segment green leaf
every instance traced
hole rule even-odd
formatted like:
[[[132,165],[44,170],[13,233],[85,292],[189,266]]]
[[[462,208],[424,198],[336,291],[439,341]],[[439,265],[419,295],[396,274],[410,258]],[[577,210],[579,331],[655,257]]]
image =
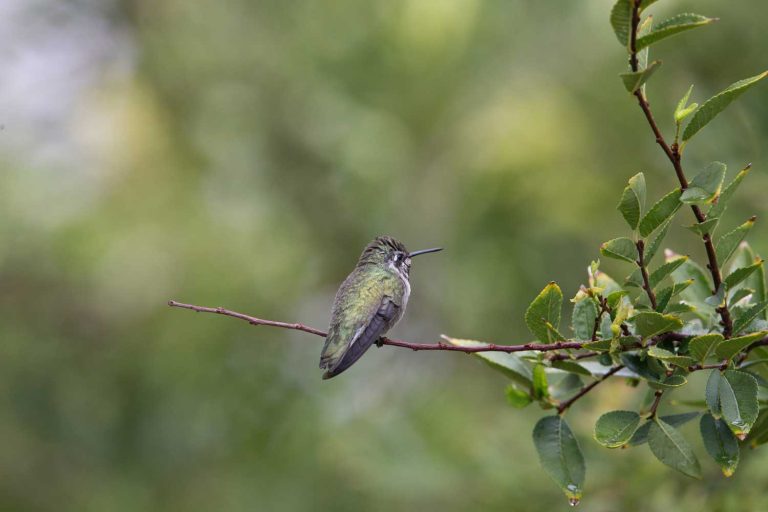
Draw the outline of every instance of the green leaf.
[[[659,312],[668,312],[667,307],[671,298],[679,294],[693,283],[693,280],[688,280],[680,283],[674,283],[671,287],[667,287],[661,290],[657,294],[657,306],[656,310]]]
[[[714,418],[711,414],[707,414],[702,416],[700,423],[700,430],[704,444],[706,450],[721,468],[722,472],[726,477],[730,477],[734,473],[739,461],[739,447],[738,442],[734,435],[723,420]]]
[[[717,345],[723,341],[723,335],[719,333],[712,333],[694,337],[689,342],[688,349],[691,356],[695,358],[698,362],[703,364],[714,352]]]
[[[701,236],[713,233],[720,219],[718,218],[710,218],[702,223],[695,223],[691,225],[686,227],[693,232]]]
[[[636,49],[639,50],[664,39],[684,31],[709,24],[717,20],[716,18],[710,18],[696,14],[690,13],[683,13],[672,17],[660,23],[648,34],[637,39],[636,44]]]
[[[666,370],[661,363],[651,358],[646,357],[638,353],[631,353],[625,352],[620,354],[619,359],[627,368],[630,371],[649,381],[660,381]]]
[[[765,272],[764,267],[760,266],[755,273],[746,278],[740,288],[747,288],[753,291],[753,299],[757,302],[765,301],[768,297],[766,295]],[[742,242],[734,254],[731,266],[731,272],[740,267],[745,267],[761,260],[754,253],[747,242]],[[766,318],[763,314],[760,318]]]
[[[640,268],[635,268],[631,274],[625,278],[624,286],[630,286],[635,287],[642,288],[644,284],[642,274]]]
[[[696,312],[696,307],[689,304],[681,303],[674,304],[668,305],[665,309],[664,313],[675,314],[680,315],[686,313],[691,313]]]
[[[761,260],[754,252],[747,242],[741,242],[733,257],[731,264],[731,272],[738,268],[748,266]],[[761,266],[754,274],[748,277],[740,288],[748,288],[754,291],[754,297],[757,302],[765,301],[766,297],[765,280],[765,269]]]
[[[748,296],[752,296],[753,290],[745,288],[740,288],[734,291],[729,300],[729,307],[733,307],[740,301]]]
[[[589,350],[600,351],[606,351],[610,349],[611,339],[603,339],[583,344],[582,348]]]
[[[706,384],[705,393],[705,400],[710,413],[715,417],[719,419],[722,415],[719,393],[720,383],[722,379],[722,374],[719,370],[715,369],[711,371]]]
[[[672,295],[673,297],[681,293],[694,283],[694,279],[689,279],[678,283],[674,283],[672,287]]]
[[[601,336],[606,339],[611,340],[615,336],[613,332],[613,324],[610,315],[603,315],[601,318],[601,324],[600,328]]]
[[[764,337],[768,332],[764,331],[760,331],[748,335],[725,340],[718,344],[715,350],[716,357],[721,361],[727,359],[729,360],[744,349],[756,341]]]
[[[572,326],[576,339],[581,340],[590,340],[594,329],[595,323],[598,313],[598,308],[595,302],[592,298],[586,298],[575,303],[572,316]]]
[[[608,275],[604,272],[596,272],[594,280],[596,286],[603,289],[603,296],[609,296],[615,292],[621,291],[621,287]]]
[[[473,354],[487,363],[492,367],[500,371],[524,388],[529,388],[532,384],[533,375],[531,365],[516,354],[512,353],[494,352],[478,352]],[[487,344],[479,341],[453,338],[443,336],[444,339],[453,345],[465,347],[473,347]]]
[[[618,0],[614,5],[611,11],[610,18],[610,22],[616,36],[620,43],[626,48],[628,48],[629,44],[630,33],[632,20],[632,0]]]
[[[627,261],[634,264],[638,257],[637,247],[631,239],[624,237],[620,238],[612,239],[602,244],[600,250],[601,255],[611,258]]]
[[[691,84],[687,91],[679,101],[675,109],[674,114],[676,121],[681,111],[686,108],[687,105],[694,86],[695,85]]]
[[[768,443],[768,430],[762,430],[759,435],[754,436],[750,436],[750,447],[754,449],[755,448],[761,445]]]
[[[545,366],[541,364],[536,364],[533,369],[533,383],[532,390],[534,399],[540,401],[547,401],[549,397],[549,392],[547,379]]]
[[[625,352],[620,354],[620,361],[626,366],[628,370],[647,380],[658,380],[660,377],[659,369],[650,365],[653,360],[646,358],[641,358],[639,354]]]
[[[686,289],[681,292],[680,296],[685,300],[692,303],[698,307],[710,308],[703,303],[712,293],[708,275],[697,263],[689,259],[672,273],[673,280],[679,282],[693,279],[693,283]],[[670,252],[667,258],[668,261],[677,257],[677,255]]]
[[[640,347],[641,339],[639,336],[620,336],[618,339],[620,345],[623,349],[636,348]]]
[[[725,288],[721,285],[718,289],[716,293],[712,295],[705,300],[705,303],[715,308],[721,307],[725,304],[726,296]]]
[[[754,377],[757,382],[759,388],[764,388],[768,389],[768,379],[767,379],[755,370],[749,371],[744,370],[744,372]],[[768,397],[762,398],[762,397],[758,399],[758,404],[764,404],[768,405]],[[761,346],[756,348],[757,354],[762,353],[765,349],[765,347]]]
[[[739,369],[745,370],[747,368],[757,365],[762,365],[768,363],[768,358],[758,358],[756,359],[750,359],[743,363],[739,364]],[[762,347],[755,347],[758,348],[764,348]]]
[[[750,164],[739,172],[729,184],[723,189],[717,202],[711,206],[707,213],[707,218],[713,219],[716,218],[720,218],[725,211],[729,200],[731,198],[742,181],[750,171],[752,165]]]
[[[556,400],[561,401],[571,397],[583,387],[583,383],[579,375],[571,373],[567,373],[557,380],[550,384],[550,396]]]
[[[768,442],[768,409],[761,410],[755,423],[750,433],[750,446],[753,448]]]
[[[716,247],[716,251],[717,261],[720,266],[724,265],[753,226],[756,218],[752,217],[732,231],[722,236],[718,241]]]
[[[653,16],[649,16],[640,22],[637,31],[637,38],[641,37],[651,32],[653,25]],[[646,47],[647,48],[642,49],[637,52],[637,67],[639,71],[647,67],[650,49]],[[645,85],[641,85],[641,92],[645,93]]]
[[[618,338],[621,332],[621,325],[628,317],[632,310],[632,304],[627,300],[621,300],[616,308],[614,308],[613,315],[613,320],[610,328],[613,338]]]
[[[559,332],[557,328],[549,322],[545,324],[549,334],[549,339],[554,342],[555,341],[563,341],[567,339],[563,334]]]
[[[619,75],[622,80],[624,85],[628,92],[633,93],[640,89],[662,64],[662,61],[656,60],[651,63],[644,69],[634,72],[630,72],[622,73]]]
[[[688,106],[688,102],[691,93],[694,86],[692,84],[685,94],[678,103],[675,109],[674,114],[675,123],[679,124],[698,107],[698,104],[694,103]]]
[[[679,427],[699,416],[700,412],[688,412],[674,415],[662,416],[660,419],[674,427]],[[653,420],[649,420],[640,426],[632,437],[629,443],[632,446],[638,446],[647,442],[650,429]]]
[[[651,273],[649,277],[651,288],[655,288],[662,280],[682,265],[688,260],[688,256],[681,256],[672,258]]]
[[[594,430],[594,437],[597,442],[603,446],[609,448],[617,448],[627,444],[636,431],[640,422],[640,418],[639,414],[633,411],[612,411],[602,415],[597,421]]]
[[[768,75],[768,71],[760,74],[734,83],[716,95],[709,99],[696,111],[691,120],[686,127],[683,136],[683,140],[687,141],[693,137],[697,132],[711,121],[731,103],[735,99],[751,87]]]
[[[746,267],[736,269],[727,276],[724,282],[727,289],[732,289],[750,276],[756,271],[762,268],[763,264],[763,260],[760,259],[753,264]]]
[[[700,465],[690,446],[682,435],[676,428],[659,418],[655,418],[652,422],[648,436],[648,443],[653,454],[663,463],[689,476],[696,478],[701,478],[701,472]]]
[[[642,172],[632,177],[629,181],[622,194],[619,204],[617,208],[634,231],[637,227],[645,205],[646,195],[646,188],[645,179]]]
[[[555,283],[551,281],[532,302],[525,313],[525,321],[530,331],[543,343],[549,343],[553,342],[555,337],[547,325],[548,323],[556,328],[559,326],[563,296],[559,286]]]
[[[745,372],[734,370],[726,370],[719,380],[718,395],[722,417],[736,437],[743,441],[757,418],[759,410],[758,399],[758,387],[757,380],[751,375]]]
[[[765,271],[763,266],[761,266],[755,273],[746,280],[745,284],[755,291],[755,297],[758,301],[762,301],[766,300]],[[765,318],[765,311],[762,317]]]
[[[552,367],[571,373],[587,376],[591,376],[592,375],[590,371],[581,365],[575,362],[567,360],[557,360],[552,362]]]
[[[653,4],[659,0],[641,0],[640,5],[640,9],[642,10],[648,7]]]
[[[531,395],[527,391],[521,390],[511,384],[506,388],[505,392],[508,402],[512,407],[521,409],[532,403],[532,399]]]
[[[680,319],[671,315],[648,311],[642,311],[629,320],[634,323],[637,333],[645,339],[662,333],[674,331],[681,328],[683,323]]]
[[[681,123],[694,112],[699,108],[699,104],[694,102],[688,106],[684,109],[678,112],[675,118],[676,123]]]
[[[707,386],[705,396],[709,410],[715,418],[723,417],[731,430],[740,438],[746,435],[757,417],[757,380],[750,374],[734,370],[728,370],[724,372],[712,370],[707,381]]]
[[[765,310],[768,305],[768,300],[757,303],[737,316],[733,324],[733,333],[738,334],[743,330]]]
[[[648,380],[647,383],[651,388],[664,390],[683,386],[688,382],[686,378],[681,375],[677,375],[673,374],[664,378],[661,380]]]
[[[656,202],[640,221],[639,229],[641,237],[646,237],[666,221],[680,208],[681,204],[680,199],[681,193],[680,189],[675,189]]]
[[[584,458],[577,441],[565,420],[559,416],[547,416],[539,420],[533,431],[533,440],[542,466],[547,473],[561,488],[573,506],[581,499],[586,470]]]
[[[661,244],[667,233],[671,224],[671,218],[670,218],[662,224],[661,228],[653,240],[650,244],[646,245],[644,252],[644,262],[648,265],[657,252],[661,245]]]
[[[661,360],[667,363],[686,368],[694,364],[695,360],[690,357],[678,355],[672,352],[657,346],[653,346],[648,349],[648,356]]]
[[[656,306],[655,310],[660,313],[664,312],[671,299],[673,290],[672,287],[667,287],[656,293]]]
[[[704,170],[696,175],[691,181],[688,188],[681,194],[680,201],[687,204],[705,203],[709,203],[716,199],[720,193],[726,170],[726,165],[720,162],[711,162]]]
[[[606,298],[606,301],[611,308],[615,309],[619,307],[623,297],[627,296],[628,292],[625,290],[621,290],[610,293]]]

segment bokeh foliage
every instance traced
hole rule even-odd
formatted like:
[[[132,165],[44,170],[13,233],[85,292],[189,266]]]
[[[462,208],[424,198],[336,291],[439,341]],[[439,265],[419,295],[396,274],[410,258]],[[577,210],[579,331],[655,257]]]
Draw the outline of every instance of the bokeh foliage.
[[[320,383],[319,340],[166,309],[169,298],[230,307],[265,317],[325,325],[334,289],[351,268],[364,244],[378,234],[393,234],[414,248],[440,243],[448,249],[437,258],[414,263],[412,302],[395,335],[429,342],[442,332],[503,342],[529,341],[522,314],[543,283],[556,279],[567,295],[576,292],[585,266],[603,241],[626,228],[614,207],[628,176],[644,171],[653,198],[675,187],[674,179],[617,76],[625,67],[605,16],[613,2],[468,0],[196,1],[8,0],[2,39],[12,51],[2,80],[3,129],[0,133],[0,397],[0,508],[12,510],[278,510],[507,509],[518,502],[535,511],[567,506],[538,465],[529,435],[537,418],[502,406],[504,380],[466,356],[375,349],[341,379]],[[765,507],[766,453],[747,453],[733,478],[721,486],[715,465],[705,466],[706,484],[663,470],[646,450],[609,453],[591,441],[581,443],[591,469],[587,489],[590,509],[757,510]],[[723,18],[716,26],[661,43],[665,65],[649,85],[657,113],[670,112],[691,82],[700,100],[760,70],[768,13],[754,2],[658,2],[659,17],[690,9]],[[689,142],[692,169],[717,158],[735,170],[752,161],[754,169],[723,217],[732,225],[764,210],[768,102],[750,93]],[[619,383],[604,385],[568,416],[574,431],[591,431],[594,418],[611,409],[634,409],[636,391]],[[669,227],[678,253],[702,256],[697,238],[677,224]],[[764,234],[751,237],[757,253],[768,254]],[[623,263],[606,261],[603,267],[613,274]],[[674,123],[658,114],[666,134]]]

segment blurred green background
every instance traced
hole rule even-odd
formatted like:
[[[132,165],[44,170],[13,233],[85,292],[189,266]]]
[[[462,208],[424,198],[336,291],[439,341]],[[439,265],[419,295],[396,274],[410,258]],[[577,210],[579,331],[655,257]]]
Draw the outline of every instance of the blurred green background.
[[[626,233],[615,206],[627,177],[644,170],[654,199],[675,186],[674,175],[617,76],[626,62],[607,21],[611,0],[554,1],[472,0],[1,0],[0,17],[0,241],[0,509],[18,511],[561,510],[568,502],[539,466],[529,435],[541,412],[512,410],[504,401],[505,379],[472,358],[452,353],[416,353],[392,348],[374,349],[342,377],[323,383],[317,366],[320,338],[166,307],[167,299],[227,307],[259,316],[325,327],[333,295],[366,243],[378,234],[393,234],[413,249],[442,245],[446,251],[414,262],[410,309],[393,336],[433,342],[440,333],[507,343],[529,341],[522,319],[526,305],[549,280],[557,280],[570,298],[602,241]],[[611,408],[636,408],[643,394],[618,382],[602,387],[568,414],[589,462],[583,510],[766,510],[767,450],[746,454],[736,475],[727,482],[698,446],[707,476],[699,483],[658,464],[646,448],[608,452],[590,439],[594,419]],[[657,20],[687,9],[723,19],[718,24],[660,43],[651,52],[665,64],[647,89],[658,118],[669,135],[672,107],[691,82],[698,102],[735,81],[766,69],[766,11],[755,1],[664,1],[653,7]],[[755,170],[726,215],[728,226],[766,212],[768,91],[763,85],[740,100],[688,145],[685,163],[690,175],[714,158],[735,170],[752,161]],[[704,249],[679,225],[667,240],[678,251],[702,259]],[[762,255],[768,254],[765,228],[758,225],[751,242]],[[629,269],[606,261],[603,269],[621,276]]]

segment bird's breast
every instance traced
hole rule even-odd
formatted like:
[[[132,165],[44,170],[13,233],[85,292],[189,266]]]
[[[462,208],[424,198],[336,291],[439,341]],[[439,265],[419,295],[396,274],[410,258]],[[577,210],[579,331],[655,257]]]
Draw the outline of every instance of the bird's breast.
[[[409,279],[399,274],[399,276],[403,284],[404,291],[402,301],[402,311],[406,308],[410,294],[411,290],[411,285],[410,287]]]

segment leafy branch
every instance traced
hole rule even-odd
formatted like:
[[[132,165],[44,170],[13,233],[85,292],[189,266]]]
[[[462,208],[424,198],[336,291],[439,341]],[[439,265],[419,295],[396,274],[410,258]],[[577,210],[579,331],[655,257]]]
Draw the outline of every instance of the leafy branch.
[[[656,122],[646,97],[644,86],[635,89],[632,93],[636,98],[655,136],[656,141],[661,147],[673,166],[682,191],[684,192],[690,187],[681,163],[682,157],[677,139],[672,145],[668,145]],[[630,68],[633,73],[639,73],[639,64],[637,38],[639,29],[642,0],[632,0],[632,21],[630,41]],[[702,236],[708,260],[707,266],[710,271],[714,285],[713,296],[717,293],[722,284],[721,272],[717,260],[715,248],[709,233],[705,231]],[[724,329],[724,335],[727,339],[731,335],[733,326],[727,304],[723,303],[718,309],[721,316]],[[690,204],[691,208],[698,223],[702,224],[707,221],[707,217],[697,204]],[[651,301],[655,310],[655,301],[652,297]],[[642,262],[642,252],[640,256]]]
[[[568,340],[545,344],[535,342],[509,345],[477,342],[446,337],[443,337],[451,343],[420,343],[384,337],[380,339],[379,347],[385,345],[409,349],[413,351],[448,351],[468,353],[495,352],[513,353],[522,352],[555,352],[565,350],[576,350],[583,349],[589,342],[574,340]],[[167,302],[170,307],[185,309],[200,313],[208,313],[231,317],[245,321],[254,326],[267,326],[300,331],[323,337],[327,337],[327,332],[301,323],[292,323],[263,319],[241,313],[221,307],[212,307],[200,306],[171,300]],[[587,352],[577,355],[561,353],[553,354],[552,360],[573,359],[581,359],[598,356],[600,352]],[[639,341],[634,345],[627,345],[626,350],[640,347]],[[662,336],[658,339],[668,339],[668,336]]]

